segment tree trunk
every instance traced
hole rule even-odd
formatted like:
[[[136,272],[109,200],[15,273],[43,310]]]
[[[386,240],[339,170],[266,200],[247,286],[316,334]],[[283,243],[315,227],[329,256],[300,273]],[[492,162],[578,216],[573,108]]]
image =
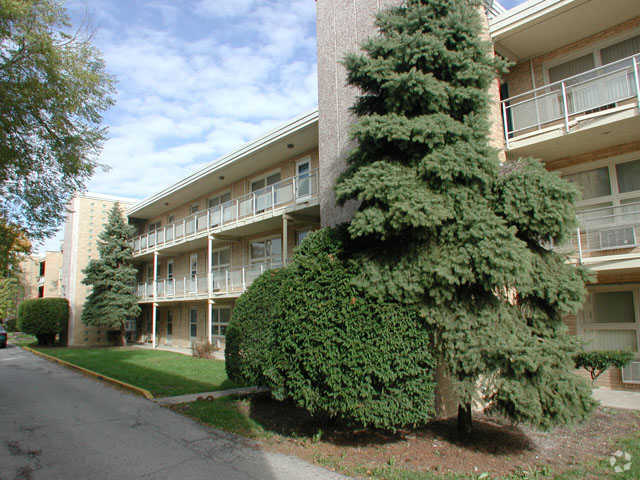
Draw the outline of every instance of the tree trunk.
[[[458,407],[458,424],[457,422],[458,431],[463,437],[467,437],[471,434],[472,428],[472,418],[471,405],[472,404],[468,403],[463,405],[461,403]]]
[[[120,334],[121,332],[121,346],[126,347],[127,345],[126,333],[126,329],[124,325],[121,327]]]

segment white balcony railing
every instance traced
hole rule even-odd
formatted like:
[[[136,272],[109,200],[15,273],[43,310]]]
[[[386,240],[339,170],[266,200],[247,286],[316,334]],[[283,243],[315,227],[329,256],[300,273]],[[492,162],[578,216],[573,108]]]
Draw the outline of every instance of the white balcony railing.
[[[257,278],[266,271],[281,267],[282,263],[278,261],[264,263],[258,263],[246,266],[221,268],[213,270],[211,274],[211,289],[209,289],[209,280],[208,275],[201,275],[169,279],[158,279],[156,283],[156,299],[176,299],[208,296],[210,291],[212,296],[236,293],[242,293]],[[153,282],[138,283],[137,294],[142,300],[150,300],[154,298],[153,291]]]
[[[576,232],[568,243],[557,248],[568,253],[576,253],[581,263],[585,256],[592,256],[597,252],[611,251],[634,248],[640,245],[640,201],[617,206],[612,206],[582,211],[578,216],[579,225]]]
[[[260,217],[276,209],[317,198],[318,192],[318,173],[316,169],[309,173],[287,178],[279,182],[216,206],[200,211],[154,231],[136,237],[131,241],[134,254],[147,252],[159,247],[167,246],[182,242],[205,233],[231,227],[238,222]]]
[[[610,108],[618,103],[636,97],[640,106],[640,81],[639,77],[640,61],[640,54],[638,54],[588,71],[561,81],[549,84],[521,94],[510,97],[501,101],[504,133],[507,148],[510,148],[509,142],[514,138],[537,131],[557,123],[564,126],[565,131],[569,131],[570,117]]]

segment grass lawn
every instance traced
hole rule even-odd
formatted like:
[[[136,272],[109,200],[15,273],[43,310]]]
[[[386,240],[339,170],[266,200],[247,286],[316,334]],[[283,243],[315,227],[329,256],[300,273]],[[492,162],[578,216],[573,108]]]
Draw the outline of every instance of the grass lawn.
[[[155,351],[126,347],[104,348],[65,348],[59,347],[47,348],[34,346],[35,349],[85,368],[148,390],[156,397],[161,397],[220,390],[238,387],[227,378],[224,361],[201,359],[165,351]]]
[[[296,456],[350,476],[382,480],[559,480],[607,479],[640,480],[640,416],[638,412],[607,409],[600,409],[584,424],[542,432],[511,425],[507,422],[478,415],[475,420],[473,437],[468,442],[457,438],[455,422],[434,422],[424,428],[394,433],[368,430],[353,431],[336,425],[321,424],[293,405],[276,402],[265,395],[257,395],[251,398],[229,397],[212,401],[199,401],[172,407],[177,411],[217,428],[255,439],[264,449]],[[617,474],[609,463],[610,455],[618,449],[632,456],[631,469]]]

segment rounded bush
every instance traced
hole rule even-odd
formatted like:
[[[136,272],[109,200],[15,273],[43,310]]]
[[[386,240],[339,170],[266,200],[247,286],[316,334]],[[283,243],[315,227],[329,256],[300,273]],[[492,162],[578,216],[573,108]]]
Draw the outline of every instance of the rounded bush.
[[[238,301],[229,329],[233,333],[227,338],[228,372],[271,388],[271,395],[278,400],[291,400],[314,415],[336,419],[354,425],[390,429],[423,424],[433,417],[434,380],[435,362],[430,353],[432,340],[429,327],[413,307],[372,298],[353,285],[358,270],[344,253],[341,230],[323,229],[306,238],[289,266],[277,273],[268,273],[259,278]]]
[[[18,327],[20,331],[36,336],[40,345],[52,344],[55,338],[56,334],[60,333],[67,324],[69,316],[69,305],[67,300],[62,298],[41,298],[39,299],[25,300],[19,305],[18,312]]]

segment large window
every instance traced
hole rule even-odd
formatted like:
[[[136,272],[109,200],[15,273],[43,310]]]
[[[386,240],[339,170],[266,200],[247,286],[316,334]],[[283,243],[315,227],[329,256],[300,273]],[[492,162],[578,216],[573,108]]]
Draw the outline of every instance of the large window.
[[[640,287],[614,286],[597,286],[592,289],[580,317],[580,329],[586,342],[586,349],[591,350],[626,350],[638,353],[639,349],[640,332],[639,313]]]
[[[216,250],[212,252],[212,256],[211,258],[212,264],[211,266],[213,271],[219,271],[227,269],[230,267],[231,259],[231,248],[223,248],[225,249]]]
[[[268,266],[281,264],[282,260],[282,241],[280,237],[276,237],[272,238],[266,239],[251,242],[250,247],[250,260],[252,264],[265,264]]]
[[[217,308],[212,308],[212,332],[211,332],[213,336],[224,336],[231,317],[231,309],[227,307],[219,307]]]
[[[217,206],[226,202],[230,200],[231,198],[231,194],[230,192],[226,192],[226,193],[218,195],[209,199],[208,202],[208,208],[211,208]]]
[[[190,336],[192,339],[197,337],[198,319],[198,311],[195,309],[191,309],[190,312]]]
[[[578,203],[578,211],[600,208],[623,206],[640,202],[640,159],[636,157],[628,157],[621,159],[614,159],[599,161],[589,167],[581,167],[577,169],[567,170],[564,178],[576,184],[582,194],[582,198]],[[624,207],[624,211],[629,210]]]

